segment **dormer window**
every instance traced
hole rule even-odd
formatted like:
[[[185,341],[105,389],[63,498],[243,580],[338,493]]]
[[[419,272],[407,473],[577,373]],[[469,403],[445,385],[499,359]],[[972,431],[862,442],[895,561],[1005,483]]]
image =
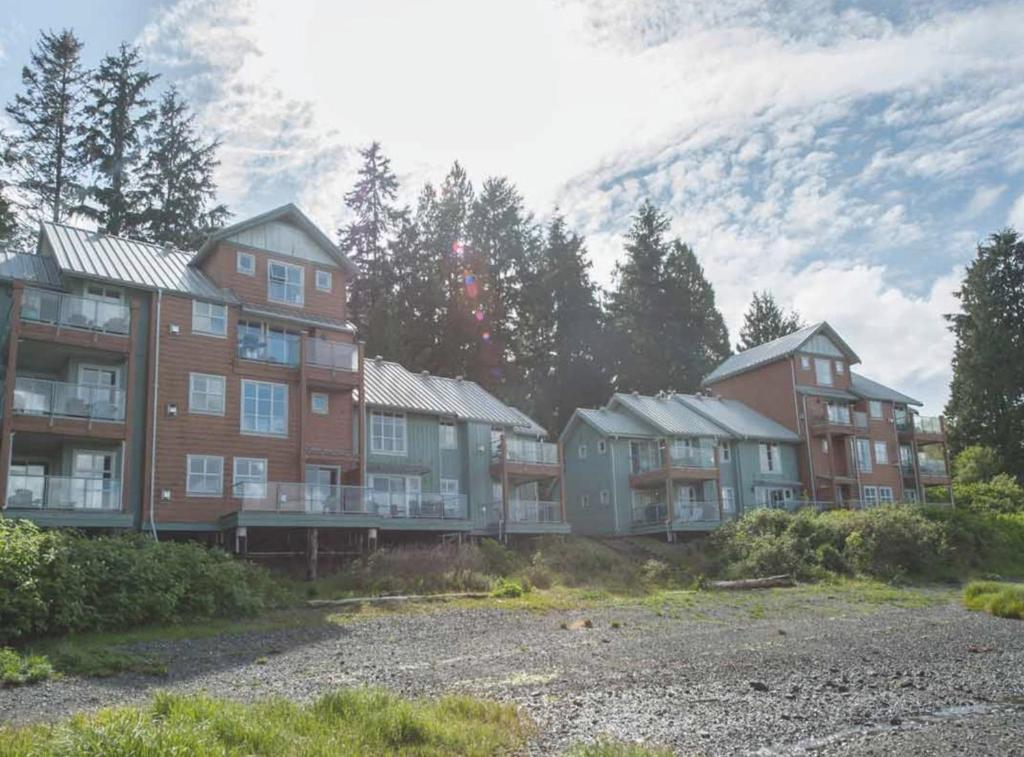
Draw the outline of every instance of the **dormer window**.
[[[304,271],[302,267],[272,260],[268,262],[268,297],[270,301],[299,306],[304,305]]]
[[[238,251],[236,257],[236,271],[241,274],[251,276],[255,276],[255,256],[248,252]]]

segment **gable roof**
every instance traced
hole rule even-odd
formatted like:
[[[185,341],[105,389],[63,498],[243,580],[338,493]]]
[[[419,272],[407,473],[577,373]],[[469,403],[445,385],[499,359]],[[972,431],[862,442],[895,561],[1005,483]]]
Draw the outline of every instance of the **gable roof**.
[[[61,271],[92,280],[122,284],[144,289],[176,292],[202,299],[236,304],[237,300],[229,290],[220,288],[201,271],[190,265],[191,253],[175,249],[50,222],[42,222],[39,246],[40,252],[49,250]]]
[[[364,383],[368,405],[449,417],[510,427],[519,432],[539,436],[547,436],[546,430],[519,410],[502,402],[473,381],[413,373],[397,363],[375,358],[364,360]]]
[[[860,359],[832,327],[825,321],[801,328],[797,331],[767,343],[761,344],[729,357],[715,368],[701,383],[705,386],[728,377],[749,371],[761,366],[787,357],[796,352],[815,335],[822,333],[829,337],[844,354],[851,364],[859,363]]]
[[[608,404],[613,410],[618,404],[648,422],[661,432],[668,435],[693,436],[704,436],[721,438],[729,436],[728,432],[707,418],[681,403],[674,400],[671,395],[653,396],[634,394],[616,393]]]
[[[737,437],[744,439],[752,439],[796,443],[801,440],[798,435],[775,421],[763,415],[737,400],[701,395],[688,395],[676,394],[674,399],[711,420]]]
[[[850,392],[864,399],[880,400],[911,405],[922,406],[923,403],[909,396],[888,387],[864,376],[851,371],[850,378]]]
[[[578,408],[566,426],[567,432],[576,417],[582,422],[586,422],[601,434],[610,437],[618,437],[653,438],[658,436],[658,432],[650,426],[643,423],[632,414],[606,407],[596,409],[584,408]]]
[[[279,207],[215,231],[207,239],[192,259],[193,263],[197,265],[203,260],[217,247],[218,243],[243,231],[272,221],[283,220],[294,224],[311,237],[323,251],[340,265],[349,276],[355,276],[358,271],[356,266],[328,236],[305,214],[294,203],[288,203]]]
[[[61,288],[63,284],[59,269],[53,257],[31,253],[0,252],[0,279],[25,281],[36,285],[54,288]]]

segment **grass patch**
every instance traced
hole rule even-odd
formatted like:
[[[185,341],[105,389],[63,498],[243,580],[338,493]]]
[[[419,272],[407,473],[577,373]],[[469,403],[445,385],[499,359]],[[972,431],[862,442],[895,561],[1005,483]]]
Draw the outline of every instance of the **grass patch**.
[[[567,757],[670,757],[674,754],[670,749],[654,746],[625,742],[618,740],[603,738],[591,743],[576,745],[568,750]]]
[[[208,697],[158,693],[152,703],[141,707],[122,707],[74,717],[59,724],[0,729],[0,754],[110,754],[133,755],[156,754],[240,754],[481,755],[504,754],[523,747],[528,729],[514,707],[465,697],[447,697],[436,700],[406,700],[376,689],[336,691],[304,706],[278,698],[247,705]]]
[[[967,608],[973,611],[982,611],[998,617],[1024,620],[1024,585],[1004,583],[992,581],[976,581],[969,584],[964,591],[964,603]]]
[[[14,686],[38,682],[50,678],[55,671],[47,656],[33,654],[25,655],[9,648],[0,648],[0,686]]]
[[[167,665],[165,661],[154,656],[136,653],[112,648],[94,647],[77,647],[70,643],[59,645],[52,655],[54,667],[63,674],[85,677],[108,677],[129,672],[152,676],[163,676],[167,674]]]

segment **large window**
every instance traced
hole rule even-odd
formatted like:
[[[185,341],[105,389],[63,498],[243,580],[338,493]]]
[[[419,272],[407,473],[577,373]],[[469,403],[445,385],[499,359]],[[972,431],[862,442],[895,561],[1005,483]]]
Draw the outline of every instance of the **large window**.
[[[297,367],[299,362],[300,342],[300,334],[262,322],[254,321],[238,321],[238,356],[244,359],[278,363]]]
[[[869,414],[872,419],[880,419],[883,417],[882,402],[875,400],[869,400]]]
[[[223,458],[218,456],[200,455],[187,455],[187,481],[186,494],[192,496],[221,496],[223,489]]]
[[[288,418],[288,385],[260,381],[244,380],[241,383],[241,431],[248,433],[278,435],[286,435]]]
[[[888,447],[886,442],[882,441],[874,441],[875,462],[878,464],[888,464],[889,462]]]
[[[815,364],[816,378],[818,385],[829,386],[833,385],[832,368],[832,361],[827,359],[815,358]]]
[[[856,442],[857,460],[860,471],[865,472],[871,472],[872,468],[870,442],[868,439],[857,438]]]
[[[302,267],[272,260],[268,262],[268,300],[293,305],[302,305],[304,301],[304,271]]]
[[[226,335],[227,317],[225,305],[193,300],[192,333],[222,337]]]
[[[764,473],[773,473],[779,471],[781,463],[779,456],[779,444],[761,443],[759,446],[760,470]]]
[[[267,497],[267,460],[262,458],[251,458],[235,457],[234,461],[233,476],[233,487],[232,492],[235,497],[257,498],[261,499]]]
[[[371,413],[370,432],[371,451],[375,453],[395,455],[404,455],[406,451],[406,419],[404,414],[375,411]]]
[[[189,398],[189,412],[202,414],[223,415],[225,408],[225,377],[221,376],[201,373],[190,373]]]
[[[721,491],[722,497],[722,508],[724,513],[728,515],[733,515],[736,511],[735,496],[733,487],[722,487]]]
[[[455,423],[447,421],[442,421],[439,426],[440,448],[447,450],[458,450],[457,429]]]

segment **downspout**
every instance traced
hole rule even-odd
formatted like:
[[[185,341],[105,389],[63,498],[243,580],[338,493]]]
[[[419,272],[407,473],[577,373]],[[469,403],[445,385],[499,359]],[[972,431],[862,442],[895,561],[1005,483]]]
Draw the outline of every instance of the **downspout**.
[[[613,517],[614,527],[617,535],[619,532],[619,521],[618,498],[616,469],[615,452],[615,443],[609,444],[612,476],[612,495]],[[612,442],[616,441],[619,437],[612,437]]]
[[[156,321],[154,326],[156,335],[155,344],[153,389],[151,443],[150,472],[149,521],[153,539],[158,542],[158,537],[155,518],[156,501],[155,496],[156,461],[157,457],[157,432],[159,397],[160,340],[161,336],[161,320],[162,290],[157,290]]]

